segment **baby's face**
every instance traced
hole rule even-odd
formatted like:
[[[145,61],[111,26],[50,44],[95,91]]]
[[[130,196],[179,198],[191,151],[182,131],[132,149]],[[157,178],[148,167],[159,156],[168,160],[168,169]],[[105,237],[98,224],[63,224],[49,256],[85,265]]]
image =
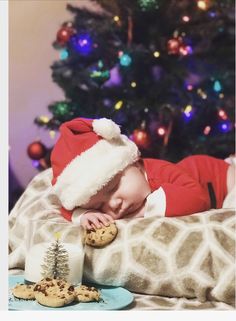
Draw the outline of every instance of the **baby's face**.
[[[81,207],[88,209],[95,209],[110,215],[115,219],[119,219],[127,216],[131,216],[137,212],[141,211],[144,207],[145,203],[147,197],[151,191],[148,183],[145,177],[144,173],[139,165],[130,165],[122,172],[116,175],[106,186],[90,199],[90,201]]]

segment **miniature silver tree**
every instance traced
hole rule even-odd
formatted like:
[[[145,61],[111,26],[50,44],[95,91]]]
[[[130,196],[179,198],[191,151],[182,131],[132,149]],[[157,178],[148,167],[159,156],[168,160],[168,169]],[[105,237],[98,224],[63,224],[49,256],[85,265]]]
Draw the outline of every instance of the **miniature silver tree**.
[[[69,260],[69,256],[67,251],[64,247],[62,243],[60,241],[60,237],[58,233],[56,233],[56,237],[55,241],[51,243],[51,244],[47,250],[44,258],[44,262],[41,266],[42,270],[42,275],[43,277],[47,277],[59,279],[65,279],[68,277],[69,271],[70,271],[68,262]]]

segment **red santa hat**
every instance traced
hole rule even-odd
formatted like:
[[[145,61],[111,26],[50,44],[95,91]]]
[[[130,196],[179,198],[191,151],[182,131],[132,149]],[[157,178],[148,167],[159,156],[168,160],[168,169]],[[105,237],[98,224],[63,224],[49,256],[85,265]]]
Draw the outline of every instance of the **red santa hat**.
[[[79,207],[88,202],[90,198],[94,195],[114,177],[117,173],[123,170],[129,165],[138,160],[139,156],[139,151],[136,145],[126,136],[121,134],[119,126],[111,120],[106,118],[96,119],[77,118],[73,120],[63,123],[60,128],[60,136],[54,147],[51,156],[51,162],[53,173],[52,183],[54,192],[58,197],[61,202],[65,216],[65,209],[70,211],[77,207]]]

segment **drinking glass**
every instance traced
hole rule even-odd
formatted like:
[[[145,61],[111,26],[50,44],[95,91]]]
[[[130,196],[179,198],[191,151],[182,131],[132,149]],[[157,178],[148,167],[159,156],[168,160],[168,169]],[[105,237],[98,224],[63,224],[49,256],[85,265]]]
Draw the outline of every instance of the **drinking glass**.
[[[49,220],[30,220],[27,225],[25,239],[26,237],[26,248],[25,271],[24,273],[25,283],[35,283],[46,277],[55,278],[62,278],[74,285],[81,284],[83,275],[84,255],[84,248],[82,232],[82,228],[69,222],[60,222],[51,219]]]

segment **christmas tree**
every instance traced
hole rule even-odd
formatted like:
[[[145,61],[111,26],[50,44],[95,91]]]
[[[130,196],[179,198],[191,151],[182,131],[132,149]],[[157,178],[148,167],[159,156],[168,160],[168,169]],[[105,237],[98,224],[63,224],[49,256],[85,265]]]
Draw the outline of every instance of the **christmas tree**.
[[[93,12],[67,4],[67,9],[72,15],[71,21],[64,21],[55,33],[54,49],[59,51],[60,59],[52,64],[52,79],[65,93],[65,100],[52,102],[48,107],[52,117],[38,116],[34,123],[51,131],[57,130],[62,123],[76,117],[98,118],[103,117],[111,118],[121,126],[122,131],[138,145],[143,157],[157,157],[175,162],[190,154],[206,154],[223,158],[234,152],[234,137],[235,133],[234,114],[234,0],[114,0],[97,0],[103,11]],[[39,167],[50,166],[49,157],[50,153],[41,142],[34,142],[27,148],[30,158],[39,160]]]
[[[60,242],[59,237],[56,237],[56,240],[53,242],[51,244],[47,250],[44,259],[44,264],[41,265],[42,271],[42,275],[44,278],[48,277],[58,279],[56,278],[62,279],[66,279],[69,274],[69,266],[68,264],[69,260],[69,256],[67,251],[64,247],[62,243]]]

